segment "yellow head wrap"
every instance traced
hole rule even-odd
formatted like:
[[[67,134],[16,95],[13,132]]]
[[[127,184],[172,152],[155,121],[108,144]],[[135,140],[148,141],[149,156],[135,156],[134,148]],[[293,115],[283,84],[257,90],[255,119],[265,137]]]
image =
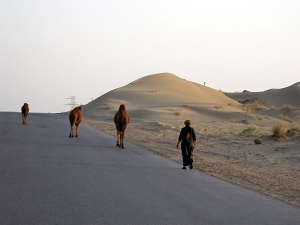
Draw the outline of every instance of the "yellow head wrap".
[[[191,120],[187,120],[183,123],[187,126],[190,126],[192,122]]]

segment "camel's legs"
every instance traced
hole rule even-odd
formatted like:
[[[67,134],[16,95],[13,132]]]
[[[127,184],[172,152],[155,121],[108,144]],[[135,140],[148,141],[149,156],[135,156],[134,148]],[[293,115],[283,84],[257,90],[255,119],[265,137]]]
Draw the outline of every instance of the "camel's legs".
[[[120,136],[121,141],[120,139],[121,144],[120,142],[120,147],[124,149],[125,148],[124,143],[124,138],[125,132],[123,131],[121,131]]]
[[[79,125],[76,124],[76,137],[79,137],[79,131],[78,133]]]
[[[117,142],[116,146],[120,147],[120,131],[117,131]]]
[[[74,137],[73,132],[73,128],[74,124],[71,125],[70,133],[69,137]]]
[[[22,116],[22,124],[26,124],[26,117],[23,113]]]

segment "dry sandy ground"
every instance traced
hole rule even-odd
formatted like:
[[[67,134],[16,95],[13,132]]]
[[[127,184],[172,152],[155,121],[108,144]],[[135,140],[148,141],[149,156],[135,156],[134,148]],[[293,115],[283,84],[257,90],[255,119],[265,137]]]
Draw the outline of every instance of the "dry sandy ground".
[[[232,96],[226,96],[222,93],[208,87],[190,82],[168,73],[163,73],[144,77],[121,88],[109,92],[83,107],[83,122],[106,133],[116,136],[116,132],[113,120],[114,115],[121,103],[125,104],[130,115],[131,121],[126,132],[126,140],[135,143],[171,160],[181,163],[181,150],[176,148],[178,138],[180,130],[184,125],[184,120],[191,119],[197,135],[197,143],[195,157],[195,168],[208,174],[266,194],[300,207],[300,136],[298,131],[293,137],[286,136],[278,142],[272,136],[272,127],[279,124],[286,130],[293,128],[299,129],[300,115],[300,101],[287,102],[288,100],[300,94],[300,83],[282,90],[274,90],[276,95],[280,92],[281,99],[284,99],[285,103],[274,101],[273,90],[261,93],[258,100],[252,101],[246,105],[237,101],[258,98],[250,92],[242,93],[242,97],[236,93]],[[259,139],[263,144],[254,144],[254,139]],[[272,106],[267,105],[268,99],[272,99]],[[183,90],[188,90],[186,94]],[[263,102],[259,100],[263,97]]]

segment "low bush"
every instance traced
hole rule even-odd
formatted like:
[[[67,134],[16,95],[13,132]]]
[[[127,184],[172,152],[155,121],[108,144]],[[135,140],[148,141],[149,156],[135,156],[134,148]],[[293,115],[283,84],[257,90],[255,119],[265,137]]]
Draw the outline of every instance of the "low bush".
[[[255,139],[254,142],[256,144],[262,144],[262,141],[259,139]]]
[[[274,125],[272,129],[273,133],[273,137],[277,140],[285,139],[285,134],[286,132],[282,124],[278,124]]]
[[[241,134],[246,135],[254,135],[256,131],[256,128],[254,127],[250,127],[245,129],[241,132]]]

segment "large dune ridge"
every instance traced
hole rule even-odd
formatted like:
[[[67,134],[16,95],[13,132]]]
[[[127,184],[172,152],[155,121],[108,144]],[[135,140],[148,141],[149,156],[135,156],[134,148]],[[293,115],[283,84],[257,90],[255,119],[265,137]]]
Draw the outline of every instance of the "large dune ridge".
[[[113,117],[120,104],[124,103],[131,118],[131,121],[126,131],[125,145],[127,141],[133,142],[171,160],[181,163],[181,151],[176,146],[179,133],[186,119],[191,119],[198,138],[195,153],[195,168],[208,174],[272,196],[300,207],[300,154],[299,149],[300,143],[299,82],[284,89],[272,89],[259,93],[248,92],[228,94],[203,85],[183,79],[171,73],[160,73],[145,76],[126,85],[106,93],[83,107],[83,120],[86,124],[110,134],[116,136],[116,132]],[[272,128],[279,126],[284,130],[293,130],[293,136],[287,136],[279,142],[273,138]],[[256,139],[260,140],[262,144],[253,144]],[[256,99],[245,103],[241,101]],[[130,151],[125,147],[125,151]]]
[[[95,103],[110,104],[112,100],[122,102],[127,102],[129,106],[136,107],[142,107],[146,106],[153,107],[164,105],[169,106],[184,104],[200,104],[204,103],[223,104],[237,104],[236,101],[226,96],[222,93],[211,88],[192,82],[188,81],[170,73],[160,73],[146,76],[134,81],[123,87],[114,90],[100,97],[93,102]]]
[[[252,93],[248,92],[244,93],[240,93],[243,97],[238,96],[234,99],[215,89],[183,79],[171,73],[160,73],[145,76],[126,85],[111,91],[99,97],[83,107],[83,113],[86,118],[95,119],[110,120],[120,105],[124,103],[133,121],[157,122],[171,125],[175,123],[175,127],[182,125],[181,121],[187,118],[191,119],[197,123],[207,123],[224,122],[233,124],[232,128],[237,127],[242,123],[257,125],[261,127],[261,130],[269,129],[269,126],[279,123],[287,124],[286,121],[282,121],[278,116],[283,111],[264,110],[262,116],[253,112],[253,106],[246,107],[240,103],[240,99],[247,99],[252,98]],[[295,94],[295,85],[291,89],[277,90],[283,96]],[[298,111],[292,111],[289,109],[283,113],[295,114],[293,118],[300,119]],[[271,102],[274,96],[270,94],[265,94],[263,100],[266,102]],[[283,101],[280,105],[284,105]]]
[[[268,116],[276,118],[284,118],[289,121],[300,123],[300,82],[299,82],[287,87],[279,89],[270,89],[265,91],[259,92],[255,92],[245,91],[238,93],[239,92],[233,93],[224,93],[229,97],[234,99],[242,103],[248,107],[256,111],[257,114]]]
[[[256,98],[260,101],[265,103],[269,106],[275,106],[279,107],[285,105],[290,105],[295,107],[300,108],[300,82],[299,82],[287,87],[279,89],[270,89],[265,91],[259,92],[254,92],[246,91],[239,93],[238,92],[234,93],[226,93],[227,96],[238,101],[244,101],[250,99]]]
[[[191,117],[201,121],[230,119],[237,118],[237,114],[243,112],[237,108],[231,107],[227,107],[228,105],[237,106],[241,103],[228,97],[221,92],[203,85],[188,81],[170,73],[160,73],[143,77],[124,86],[106,93],[85,106],[84,107],[84,113],[87,117],[94,118],[102,118],[106,116],[112,116],[120,104],[124,103],[133,119],[144,120],[170,119],[177,119],[181,117]],[[225,111],[221,109],[227,108]],[[244,112],[242,116],[244,119]]]

